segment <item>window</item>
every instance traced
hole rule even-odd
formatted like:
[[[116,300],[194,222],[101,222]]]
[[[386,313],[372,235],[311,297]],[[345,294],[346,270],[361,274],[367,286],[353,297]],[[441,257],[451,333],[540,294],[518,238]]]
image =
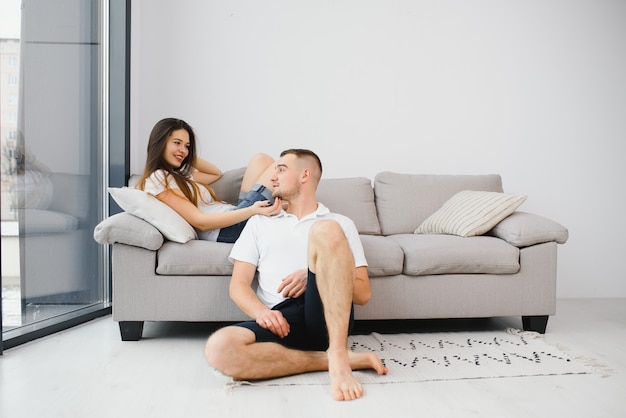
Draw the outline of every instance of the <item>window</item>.
[[[72,1],[49,0],[44,2],[17,2],[16,21],[26,22],[31,29],[28,40],[3,39],[3,53],[8,50],[14,55],[1,61],[8,66],[21,66],[20,72],[7,78],[10,85],[21,86],[18,94],[1,91],[12,109],[3,112],[2,132],[2,321],[2,339],[1,350],[110,312],[108,251],[93,240],[93,228],[107,215],[108,197],[106,191],[109,173],[109,128],[123,126],[116,133],[116,153],[127,150],[126,53],[118,54],[125,61],[117,64],[115,85],[116,109],[122,109],[121,115],[110,121],[108,101],[111,91],[107,90],[110,68],[109,51],[126,45],[126,38],[116,31],[116,44],[109,44],[109,27],[113,33],[116,24],[125,35],[129,0],[90,0]],[[123,165],[115,171],[127,172]]]

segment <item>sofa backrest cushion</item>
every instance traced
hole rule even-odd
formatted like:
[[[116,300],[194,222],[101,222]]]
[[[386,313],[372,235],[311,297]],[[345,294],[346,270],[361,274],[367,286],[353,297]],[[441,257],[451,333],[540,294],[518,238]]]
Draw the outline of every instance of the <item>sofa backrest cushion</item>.
[[[234,169],[223,172],[222,177],[217,181],[211,185],[217,196],[224,201],[232,204],[237,205],[242,182],[245,171],[245,166],[240,168]]]
[[[442,206],[451,197],[462,190],[469,190],[503,192],[501,176],[495,174],[483,175],[437,175],[415,174],[402,174],[390,172],[381,172],[375,176],[374,188],[376,207],[382,235],[405,234],[412,234],[419,225],[429,216]]]
[[[317,200],[325,205],[333,212],[345,215],[353,220],[360,234],[369,235],[376,235],[380,234],[380,226],[378,220],[374,198],[374,193],[370,179],[363,177],[357,177],[353,178],[327,179],[321,179],[316,195]]]

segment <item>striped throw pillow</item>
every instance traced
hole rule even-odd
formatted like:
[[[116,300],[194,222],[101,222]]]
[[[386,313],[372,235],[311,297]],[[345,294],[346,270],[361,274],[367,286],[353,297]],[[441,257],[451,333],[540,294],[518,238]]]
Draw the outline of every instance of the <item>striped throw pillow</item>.
[[[490,230],[502,220],[511,214],[526,200],[528,196],[519,196],[495,192],[465,190],[456,194],[443,204],[441,208],[431,215],[418,226],[414,233],[419,234],[447,234],[465,237],[481,235]]]

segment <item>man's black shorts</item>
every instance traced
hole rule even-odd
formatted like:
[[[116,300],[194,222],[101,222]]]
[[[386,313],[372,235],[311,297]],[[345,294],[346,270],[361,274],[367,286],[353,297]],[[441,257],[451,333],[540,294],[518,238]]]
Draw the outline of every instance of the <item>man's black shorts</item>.
[[[256,336],[256,342],[275,342],[294,349],[313,351],[325,351],[328,347],[328,336],[322,302],[317,288],[315,275],[309,270],[307,281],[307,288],[303,296],[298,298],[285,300],[272,308],[281,312],[290,325],[290,334],[282,339],[270,331],[262,327],[253,320],[242,322],[234,325],[250,329]],[[351,309],[349,328],[352,329],[354,318],[353,309]]]

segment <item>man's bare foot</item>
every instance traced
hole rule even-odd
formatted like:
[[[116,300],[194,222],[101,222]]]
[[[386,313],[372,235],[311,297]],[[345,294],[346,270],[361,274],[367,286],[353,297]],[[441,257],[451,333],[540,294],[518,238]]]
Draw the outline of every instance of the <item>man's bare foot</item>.
[[[356,370],[371,369],[375,370],[379,375],[383,375],[387,374],[388,370],[383,364],[377,355],[373,353],[357,353],[350,351],[348,353],[350,365],[352,370]]]
[[[336,400],[352,400],[360,398],[363,394],[363,389],[361,384],[353,375],[347,348],[346,350],[337,350],[333,351],[329,350],[327,353],[332,396]]]

